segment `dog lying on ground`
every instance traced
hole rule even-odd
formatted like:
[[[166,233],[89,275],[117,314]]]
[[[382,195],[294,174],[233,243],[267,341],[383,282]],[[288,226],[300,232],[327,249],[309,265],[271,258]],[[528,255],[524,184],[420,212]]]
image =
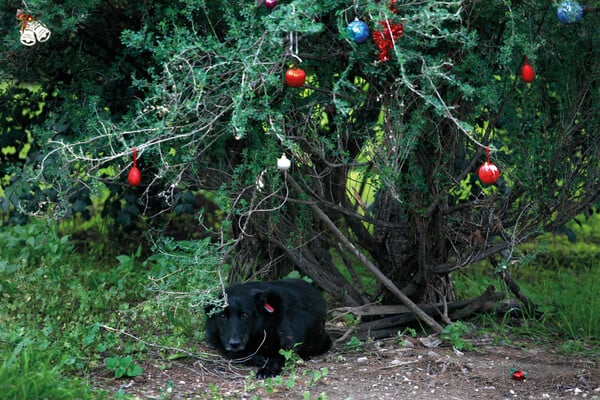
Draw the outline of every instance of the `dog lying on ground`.
[[[288,279],[268,282],[254,282],[232,285],[225,290],[226,302],[225,308],[220,312],[213,310],[213,306],[207,306],[206,336],[208,343],[231,360],[249,363],[259,367],[256,377],[260,379],[279,375],[285,363],[285,358],[279,353],[280,349],[288,350],[293,349],[303,359],[325,353],[331,346],[331,340],[324,328],[326,313],[326,303],[317,289],[301,279]]]

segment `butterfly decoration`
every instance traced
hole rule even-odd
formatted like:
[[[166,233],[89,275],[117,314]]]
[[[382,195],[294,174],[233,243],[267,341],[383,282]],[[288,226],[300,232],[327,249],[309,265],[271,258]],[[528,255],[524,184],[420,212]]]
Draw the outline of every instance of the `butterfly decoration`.
[[[16,14],[16,18],[20,21],[21,25],[20,42],[26,46],[32,46],[39,42],[45,42],[50,38],[51,32],[44,23],[39,20],[38,18],[19,9]]]

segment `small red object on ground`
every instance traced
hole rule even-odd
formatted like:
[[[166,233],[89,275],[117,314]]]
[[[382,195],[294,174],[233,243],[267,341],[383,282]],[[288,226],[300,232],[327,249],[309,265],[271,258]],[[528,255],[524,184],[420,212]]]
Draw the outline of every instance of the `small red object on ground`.
[[[527,373],[523,371],[519,370],[515,370],[513,369],[511,370],[512,374],[512,378],[513,380],[522,381],[527,377]]]

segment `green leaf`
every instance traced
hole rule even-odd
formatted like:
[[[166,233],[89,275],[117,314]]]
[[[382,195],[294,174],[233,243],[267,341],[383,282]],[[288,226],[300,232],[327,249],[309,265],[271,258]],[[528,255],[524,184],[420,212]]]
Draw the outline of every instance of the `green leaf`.
[[[123,367],[119,367],[117,368],[116,369],[114,375],[115,378],[120,378],[124,376],[127,370],[127,369]]]
[[[131,377],[135,377],[140,375],[143,373],[143,369],[137,364],[133,363],[128,367],[126,372],[127,376]]]
[[[120,360],[118,357],[113,357],[109,358],[105,358],[104,360],[104,363],[107,369],[112,370],[114,370],[119,366]]]

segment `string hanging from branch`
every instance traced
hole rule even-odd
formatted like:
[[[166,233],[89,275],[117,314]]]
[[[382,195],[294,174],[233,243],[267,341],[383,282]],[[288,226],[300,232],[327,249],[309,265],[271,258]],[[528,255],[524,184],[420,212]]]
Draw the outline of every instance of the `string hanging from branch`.
[[[286,84],[290,87],[301,87],[305,84],[306,74],[304,70],[296,66],[292,66],[285,72],[285,80]],[[296,59],[300,64],[302,61],[298,54],[298,32],[289,32],[289,53],[291,57]],[[295,13],[295,9],[292,5],[292,14]]]

